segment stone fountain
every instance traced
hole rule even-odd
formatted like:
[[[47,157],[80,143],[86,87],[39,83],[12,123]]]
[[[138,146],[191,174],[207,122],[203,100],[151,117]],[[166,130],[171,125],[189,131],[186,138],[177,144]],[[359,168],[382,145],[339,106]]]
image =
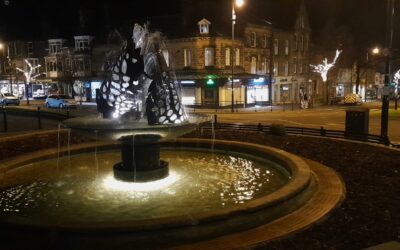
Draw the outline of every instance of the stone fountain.
[[[90,117],[69,119],[63,123],[68,127],[80,131],[84,131],[88,134],[95,132],[99,137],[121,141],[121,155],[122,161],[114,165],[114,175],[118,180],[140,182],[151,181],[166,177],[168,173],[168,162],[160,160],[160,152],[159,139],[164,138],[174,138],[192,130],[201,122],[207,121],[207,117],[189,117],[186,113],[182,104],[179,85],[174,79],[173,73],[168,67],[162,52],[165,47],[160,33],[150,33],[146,27],[135,23],[132,40],[126,42],[120,55],[114,64],[110,66],[110,75],[96,92],[96,99],[98,111],[103,115]]]

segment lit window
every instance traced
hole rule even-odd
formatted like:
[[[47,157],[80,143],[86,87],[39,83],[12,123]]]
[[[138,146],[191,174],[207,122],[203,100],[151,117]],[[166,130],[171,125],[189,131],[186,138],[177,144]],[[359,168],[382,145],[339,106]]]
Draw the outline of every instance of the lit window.
[[[264,34],[263,39],[263,48],[267,48],[267,34]]]
[[[289,55],[289,40],[285,40],[285,55]]]
[[[288,76],[289,74],[289,63],[287,60],[285,63],[284,73],[285,71],[285,76]]]
[[[230,48],[226,48],[225,51],[225,64],[226,66],[230,66],[231,64],[231,50]]]
[[[279,74],[279,63],[278,62],[274,62],[274,74],[277,75]]]
[[[257,45],[257,40],[256,33],[254,32],[252,32],[250,38],[250,43],[251,47],[256,47]]]
[[[200,34],[208,34],[209,32],[209,26],[211,23],[206,19],[202,19],[202,20],[198,22],[198,23]]]
[[[252,74],[256,74],[257,72],[257,59],[254,55],[252,58],[251,56],[251,72]]]
[[[235,50],[235,64],[236,66],[240,66],[240,50],[241,49],[237,48]]]
[[[191,50],[189,49],[184,49],[184,66],[186,67],[190,67],[191,65]]]
[[[205,66],[214,66],[214,48],[210,47],[206,47],[208,48],[205,48]]]
[[[278,39],[275,39],[274,42],[274,55],[278,55],[279,51],[279,43]]]

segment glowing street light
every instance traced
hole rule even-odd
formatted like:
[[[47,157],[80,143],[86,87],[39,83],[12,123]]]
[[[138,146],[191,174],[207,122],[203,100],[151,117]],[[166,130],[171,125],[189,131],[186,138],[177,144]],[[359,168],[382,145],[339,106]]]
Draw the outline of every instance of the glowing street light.
[[[372,54],[376,55],[380,54],[380,48],[378,47],[376,47],[372,49]]]
[[[234,112],[234,62],[233,58],[234,52],[234,37],[235,25],[236,19],[235,6],[239,8],[243,6],[244,4],[244,0],[233,0],[232,3],[232,32],[231,51],[231,95],[231,112]]]

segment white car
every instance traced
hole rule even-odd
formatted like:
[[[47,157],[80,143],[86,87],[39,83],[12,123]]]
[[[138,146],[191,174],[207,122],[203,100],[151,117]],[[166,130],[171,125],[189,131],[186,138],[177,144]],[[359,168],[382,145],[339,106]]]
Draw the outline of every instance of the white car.
[[[46,100],[45,105],[48,108],[59,108],[61,109],[65,108],[69,108],[76,107],[77,103],[76,102],[73,98],[66,95],[60,95],[62,94],[58,95],[49,95]]]
[[[9,93],[0,93],[0,105],[19,105],[20,103],[20,101],[18,97],[13,95]]]

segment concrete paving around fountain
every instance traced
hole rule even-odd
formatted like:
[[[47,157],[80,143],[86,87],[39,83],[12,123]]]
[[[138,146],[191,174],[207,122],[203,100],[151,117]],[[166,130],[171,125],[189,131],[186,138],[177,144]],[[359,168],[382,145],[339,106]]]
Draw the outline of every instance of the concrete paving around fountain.
[[[10,222],[2,222],[5,229],[1,238],[25,244],[50,245],[66,244],[71,247],[81,249],[98,246],[102,249],[110,247],[121,249],[128,248],[133,245],[137,248],[162,248],[167,247],[209,249],[226,249],[258,245],[303,229],[324,218],[329,212],[340,204],[344,197],[345,189],[341,178],[332,170],[320,164],[299,157],[278,149],[254,144],[229,141],[215,141],[200,139],[179,139],[171,141],[163,141],[161,146],[175,149],[196,147],[220,149],[245,153],[265,157],[281,164],[292,175],[289,183],[271,194],[247,202],[236,207],[189,216],[183,215],[177,217],[142,221],[129,221],[107,224],[100,223],[61,225],[49,225],[31,224],[26,220]],[[58,149],[48,149],[13,158],[0,164],[0,176],[21,166],[33,162],[57,157],[60,153]],[[71,146],[69,150],[72,155],[88,152],[108,150],[115,150],[118,146],[112,143],[103,143],[97,142]],[[61,153],[66,153],[68,149],[62,148]]]

